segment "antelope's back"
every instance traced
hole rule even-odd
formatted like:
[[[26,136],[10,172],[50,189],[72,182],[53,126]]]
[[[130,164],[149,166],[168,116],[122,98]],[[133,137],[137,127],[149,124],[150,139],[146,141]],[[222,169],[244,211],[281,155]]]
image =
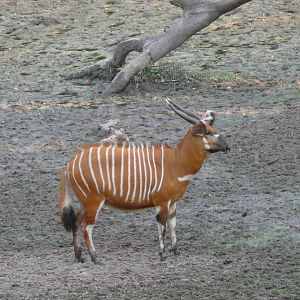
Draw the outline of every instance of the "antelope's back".
[[[149,207],[153,206],[153,195],[161,190],[164,181],[165,171],[165,148],[169,146],[158,144],[154,145],[146,144],[137,144],[126,142],[123,143],[91,144],[83,146],[69,162],[67,166],[67,172],[70,184],[78,198],[84,202],[86,198],[97,196],[105,198],[108,205],[123,209],[133,209]]]

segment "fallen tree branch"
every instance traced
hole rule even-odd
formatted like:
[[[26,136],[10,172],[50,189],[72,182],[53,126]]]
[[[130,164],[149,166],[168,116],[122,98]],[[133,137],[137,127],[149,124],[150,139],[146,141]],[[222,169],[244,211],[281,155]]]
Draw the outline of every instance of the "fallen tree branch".
[[[224,14],[252,0],[171,0],[170,3],[175,6],[182,8],[183,12],[182,17],[173,24],[160,33],[155,35],[143,35],[120,42],[115,49],[112,57],[106,59],[69,76],[68,79],[88,77],[93,78],[98,77],[102,79],[111,81],[102,95],[107,96],[121,92],[128,84],[131,79],[140,71],[147,67],[151,67],[154,63],[181,45],[189,38],[196,33],[210,24]],[[131,61],[131,62],[124,66],[127,55],[133,51],[142,52]]]

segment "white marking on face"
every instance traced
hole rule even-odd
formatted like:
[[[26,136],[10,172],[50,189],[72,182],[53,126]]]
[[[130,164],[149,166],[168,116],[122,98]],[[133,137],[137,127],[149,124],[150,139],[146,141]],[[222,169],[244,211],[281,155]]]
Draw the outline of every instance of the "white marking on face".
[[[124,156],[125,142],[122,147],[121,158],[121,168],[120,183],[120,197],[124,196],[123,195],[123,184],[124,168]]]
[[[115,144],[112,148],[112,179],[113,191],[113,195],[116,196],[116,191],[115,176]]]
[[[148,187],[147,200],[149,200],[150,192],[151,192],[152,178],[152,169],[150,160],[149,147],[147,144],[147,157],[149,169],[149,174],[150,172],[149,179],[149,183]]]
[[[203,141],[205,149],[209,150],[210,148],[210,147],[206,138],[204,137],[203,136]]]
[[[140,146],[138,146],[138,150],[137,151],[138,155],[139,169],[140,184],[139,191],[139,196],[138,201],[140,202],[142,198],[142,190],[143,186],[142,188],[143,183],[142,176],[142,172],[141,159],[140,150],[141,150]]]
[[[137,177],[136,162],[136,147],[134,143],[133,146],[133,155],[134,171],[134,185],[132,197],[132,201],[134,201],[136,192],[137,184]]]
[[[109,159],[109,155],[108,157],[109,151],[112,146],[110,145],[106,150],[106,169],[108,184],[108,189],[110,192],[111,188],[110,174]]]
[[[159,186],[157,191],[159,191],[161,189],[163,181],[164,175],[164,145],[161,145],[162,156],[161,157],[161,178]]]
[[[181,176],[183,177],[178,177],[177,180],[182,182],[183,181],[188,181],[192,179],[195,175],[193,174],[188,174],[190,175]]]
[[[218,134],[214,134],[214,137],[219,138],[220,135]]]
[[[103,189],[101,190],[105,191],[105,182],[103,174],[103,172],[101,164],[101,160],[100,151],[103,146],[102,144],[99,148],[98,146],[97,153],[98,165],[101,178],[102,182]]]
[[[89,166],[90,172],[92,176],[94,182],[97,190],[98,195],[99,193],[99,189],[95,176],[92,164],[92,153],[93,147],[91,147],[89,153]]]
[[[152,148],[152,157],[154,169],[154,173],[155,183],[151,193],[155,192],[156,191],[157,181],[157,173],[155,159],[155,150],[153,145]]]
[[[93,252],[95,252],[95,248],[93,243],[92,234],[93,229],[94,225],[90,224],[92,225],[88,225],[86,228],[86,230],[88,234],[91,244]]]
[[[82,161],[82,156],[83,158],[84,151],[82,151],[80,156],[79,163],[79,169],[81,177],[82,180],[88,191],[91,192],[89,187],[87,183],[83,174],[81,165]]]
[[[131,177],[130,179],[131,173],[130,158],[130,152],[131,146],[129,143],[128,150],[128,184],[127,182],[128,186],[128,189],[125,201],[127,202],[129,198],[130,194],[131,181],[130,183]]]

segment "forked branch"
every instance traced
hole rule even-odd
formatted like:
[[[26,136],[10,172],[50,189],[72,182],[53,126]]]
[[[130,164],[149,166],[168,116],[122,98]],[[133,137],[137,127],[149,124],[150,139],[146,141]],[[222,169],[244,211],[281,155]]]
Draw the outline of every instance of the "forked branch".
[[[88,77],[94,78],[99,77],[103,79],[111,81],[103,93],[104,96],[118,93],[123,90],[128,84],[132,77],[145,68],[151,66],[157,61],[184,43],[189,38],[196,33],[210,24],[224,14],[252,0],[171,0],[170,3],[175,6],[182,8],[183,12],[182,17],[159,34],[153,35],[143,35],[120,42],[115,49],[112,57],[84,69],[67,77],[70,79]],[[131,62],[124,66],[128,54],[133,51],[141,52]]]

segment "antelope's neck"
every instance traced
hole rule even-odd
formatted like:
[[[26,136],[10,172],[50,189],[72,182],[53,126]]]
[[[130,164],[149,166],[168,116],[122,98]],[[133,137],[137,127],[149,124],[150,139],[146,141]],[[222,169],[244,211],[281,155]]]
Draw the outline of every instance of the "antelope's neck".
[[[189,130],[183,139],[175,146],[174,150],[176,163],[178,166],[178,171],[180,172],[180,176],[193,175],[198,172],[207,156],[207,152],[202,144],[200,143],[194,138]]]

